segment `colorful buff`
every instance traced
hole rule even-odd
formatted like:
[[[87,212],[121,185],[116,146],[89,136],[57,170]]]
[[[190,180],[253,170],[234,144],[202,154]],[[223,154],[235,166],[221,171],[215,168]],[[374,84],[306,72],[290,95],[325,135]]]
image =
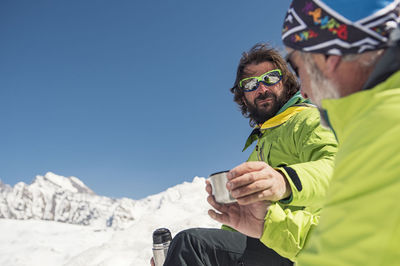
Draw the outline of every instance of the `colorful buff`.
[[[354,54],[361,53],[366,51],[382,49],[387,47],[390,32],[397,27],[400,21],[400,0],[293,0],[284,20],[282,38],[285,45],[296,50],[301,50],[305,52],[319,53],[335,55]]]

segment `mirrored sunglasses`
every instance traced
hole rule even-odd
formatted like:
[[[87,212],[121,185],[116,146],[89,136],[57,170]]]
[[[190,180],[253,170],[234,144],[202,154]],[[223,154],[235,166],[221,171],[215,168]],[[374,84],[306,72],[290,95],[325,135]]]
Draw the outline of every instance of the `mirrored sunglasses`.
[[[270,71],[269,71],[257,77],[251,77],[242,79],[239,83],[239,86],[243,91],[248,92],[256,90],[259,86],[261,82],[263,84],[266,86],[272,86],[278,83],[282,78],[282,73],[280,69],[275,69]]]

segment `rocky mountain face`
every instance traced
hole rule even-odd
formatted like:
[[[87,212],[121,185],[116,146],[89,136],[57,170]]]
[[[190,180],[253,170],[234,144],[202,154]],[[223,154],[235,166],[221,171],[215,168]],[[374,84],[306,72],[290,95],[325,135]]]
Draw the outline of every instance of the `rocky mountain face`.
[[[75,177],[64,177],[56,175],[52,173],[48,173],[43,176],[37,176],[30,186],[22,182],[18,183],[13,187],[0,182],[0,218],[17,219],[34,219],[47,220],[82,225],[95,226],[99,228],[111,227],[117,229],[123,229],[128,227],[135,219],[134,213],[137,201],[126,198],[114,199],[97,195],[80,180]]]

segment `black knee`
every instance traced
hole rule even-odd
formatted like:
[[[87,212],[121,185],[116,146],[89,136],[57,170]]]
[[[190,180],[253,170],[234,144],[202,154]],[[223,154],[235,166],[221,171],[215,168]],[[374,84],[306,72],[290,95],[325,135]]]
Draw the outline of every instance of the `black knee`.
[[[193,228],[191,229],[187,229],[180,232],[174,237],[170,245],[170,249],[171,247],[172,249],[178,247],[178,246],[187,245],[193,246],[193,242],[197,242],[200,238],[202,234],[201,233],[201,229],[199,228]]]

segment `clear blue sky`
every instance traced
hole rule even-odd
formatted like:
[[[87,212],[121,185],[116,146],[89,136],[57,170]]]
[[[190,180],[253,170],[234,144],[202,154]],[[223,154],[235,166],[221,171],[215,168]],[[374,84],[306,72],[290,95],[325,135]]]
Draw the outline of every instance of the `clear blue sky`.
[[[246,1],[216,0],[189,1],[179,0],[83,0],[61,1],[1,0],[0,5],[0,179],[11,186],[20,181],[30,184],[36,175],[43,175],[49,171],[65,176],[77,176],[99,195],[139,199],[191,179],[195,176],[207,177],[212,172],[231,168],[246,160],[249,152],[240,152],[251,129],[234,102],[229,89],[233,84],[237,65],[242,52],[249,49],[255,43],[268,41],[275,47],[282,48],[280,37],[282,23],[290,0],[270,1],[252,0]]]

